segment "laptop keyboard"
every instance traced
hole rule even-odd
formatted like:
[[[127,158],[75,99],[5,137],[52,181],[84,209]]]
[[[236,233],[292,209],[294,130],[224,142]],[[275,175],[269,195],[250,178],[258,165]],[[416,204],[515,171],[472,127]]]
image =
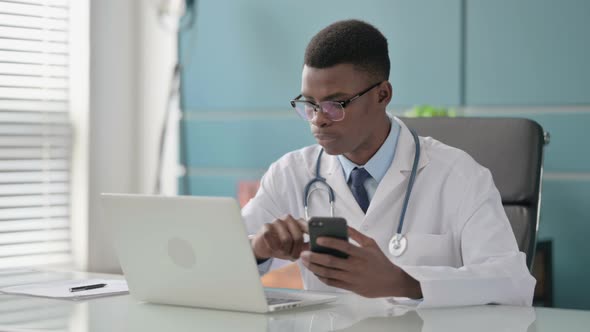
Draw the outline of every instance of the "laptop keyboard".
[[[267,297],[267,302],[269,305],[273,305],[289,303],[300,302],[300,300],[289,299],[281,298],[275,298]]]
[[[301,302],[303,300],[302,299],[295,296],[292,296],[288,294],[275,292],[270,292],[266,291],[265,294],[267,302],[269,305],[273,305],[289,303]]]

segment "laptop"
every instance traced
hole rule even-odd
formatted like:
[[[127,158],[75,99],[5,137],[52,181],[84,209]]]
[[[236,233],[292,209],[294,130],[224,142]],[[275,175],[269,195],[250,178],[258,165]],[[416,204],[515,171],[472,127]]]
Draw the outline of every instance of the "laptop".
[[[120,194],[102,194],[102,212],[110,236],[129,287],[130,294],[139,300],[155,303],[228,310],[263,313],[334,301],[338,298],[331,294],[308,292],[294,292],[265,289],[261,283],[256,263],[241,216],[239,206],[235,199],[223,197],[178,196],[174,197]]]

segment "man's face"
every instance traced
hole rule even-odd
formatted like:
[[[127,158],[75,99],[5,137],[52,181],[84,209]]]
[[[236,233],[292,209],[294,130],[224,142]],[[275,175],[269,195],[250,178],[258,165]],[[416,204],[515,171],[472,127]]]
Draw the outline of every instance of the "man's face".
[[[316,112],[314,118],[310,123],[312,132],[316,140],[325,150],[329,155],[354,154],[357,150],[365,148],[371,144],[371,138],[374,134],[379,122],[383,122],[385,106],[379,99],[380,86],[369,91],[364,95],[353,101],[344,108],[345,115],[342,121],[332,121],[321,112]],[[345,101],[378,82],[373,78],[371,81],[370,75],[357,69],[351,64],[339,64],[332,67],[320,69],[304,66],[302,74],[302,99],[318,103],[324,101]]]

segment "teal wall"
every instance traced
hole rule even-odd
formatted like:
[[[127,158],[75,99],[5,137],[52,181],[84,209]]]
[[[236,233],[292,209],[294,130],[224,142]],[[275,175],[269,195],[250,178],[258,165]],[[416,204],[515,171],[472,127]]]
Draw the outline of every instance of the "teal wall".
[[[308,42],[317,31],[336,20],[354,18],[366,20],[378,27],[388,37],[392,69],[391,74],[395,97],[391,105],[401,107],[422,103],[441,105],[460,105],[460,0],[413,0],[371,0],[360,2],[355,0],[291,1],[261,0],[200,0],[198,4],[195,24],[180,33],[181,49],[184,122],[188,139],[187,151],[188,179],[179,184],[189,183],[191,194],[235,195],[237,180],[257,179],[272,162],[287,152],[314,143],[306,123],[299,119],[290,108],[289,101],[299,93],[304,51]],[[412,34],[400,32],[410,29]]]
[[[356,18],[366,20],[377,26],[388,38],[392,68],[390,80],[394,88],[393,110],[402,110],[416,104],[466,106],[466,114],[477,116],[511,116],[533,118],[551,133],[552,140],[546,151],[540,238],[553,240],[554,252],[555,304],[560,307],[590,309],[590,287],[585,287],[583,282],[590,273],[590,241],[585,240],[590,234],[590,210],[586,208],[590,194],[590,149],[581,143],[590,124],[590,61],[590,1],[580,0],[405,0],[316,0],[288,1],[266,0],[200,0],[198,4],[195,26],[180,33],[181,42],[183,126],[186,130],[188,177],[179,181],[183,193],[187,182],[193,195],[236,196],[237,181],[259,179],[269,164],[287,152],[313,143],[307,124],[300,120],[289,107],[288,101],[299,93],[303,53],[308,40],[323,27],[339,19]]]
[[[466,0],[466,5],[465,82],[466,86],[465,97],[467,105],[553,105],[590,104],[590,4],[588,0]]]
[[[196,22],[192,28],[181,33],[181,46],[186,90],[191,90],[184,97],[186,110],[192,112],[219,110],[275,110],[287,108],[289,100],[298,94],[305,47],[313,35],[329,24],[342,19],[355,18],[369,21],[382,31],[389,40],[392,69],[393,84],[396,96],[392,105],[412,105],[418,102],[435,104],[454,105],[459,104],[460,44],[460,0],[365,0],[321,0],[280,1],[274,0],[200,0],[198,4]],[[399,33],[411,29],[411,34]]]

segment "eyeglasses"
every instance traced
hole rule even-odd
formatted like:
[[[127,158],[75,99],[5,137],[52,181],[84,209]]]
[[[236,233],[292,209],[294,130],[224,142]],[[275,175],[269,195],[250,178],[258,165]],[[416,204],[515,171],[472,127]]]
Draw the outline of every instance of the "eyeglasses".
[[[374,88],[380,85],[384,81],[381,81],[371,86],[365,90],[346,100],[342,101],[323,101],[316,104],[315,102],[299,99],[303,96],[301,94],[294,99],[290,101],[291,105],[296,111],[300,117],[307,121],[312,121],[315,115],[315,113],[321,110],[328,119],[332,121],[340,121],[344,119],[345,114],[344,110],[350,103],[359,98]]]

